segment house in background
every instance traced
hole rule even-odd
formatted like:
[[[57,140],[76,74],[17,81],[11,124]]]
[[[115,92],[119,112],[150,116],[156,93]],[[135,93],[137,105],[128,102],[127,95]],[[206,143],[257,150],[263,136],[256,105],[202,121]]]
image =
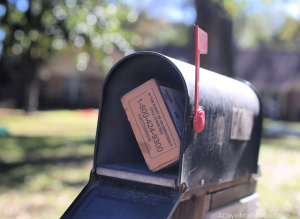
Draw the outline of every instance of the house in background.
[[[246,51],[237,51],[235,57],[235,71],[236,77],[242,78],[252,83],[257,89],[260,94],[263,101],[264,113],[266,117],[283,120],[294,121],[300,121],[300,53],[294,53],[270,51],[260,51],[256,52]]]
[[[53,59],[40,69],[39,74],[42,84],[40,88],[39,101],[39,109],[58,109],[99,108],[99,103],[101,90],[106,74],[97,62],[96,58],[92,56],[89,61],[87,67],[84,71],[79,71],[76,67],[76,58],[68,54],[56,57]],[[122,58],[122,55],[115,53],[113,57],[116,60]]]
[[[234,74],[236,77],[245,79],[252,83],[257,89],[263,101],[264,113],[266,117],[274,119],[293,121],[300,121],[300,53],[295,53],[268,51],[235,51]],[[42,80],[42,85],[40,90],[39,109],[49,109],[62,108],[66,109],[85,108],[98,108],[102,84],[105,78],[106,74],[96,63],[95,58],[91,57],[89,64],[85,71],[79,71],[76,67],[76,58],[65,54],[65,56],[56,57],[40,70],[40,77]],[[182,61],[188,62],[188,58],[192,53],[185,47],[166,46],[152,50]],[[215,65],[212,70],[218,72],[219,67],[218,65],[220,57],[217,54],[214,61]],[[116,61],[122,58],[123,54],[115,54],[113,58]]]

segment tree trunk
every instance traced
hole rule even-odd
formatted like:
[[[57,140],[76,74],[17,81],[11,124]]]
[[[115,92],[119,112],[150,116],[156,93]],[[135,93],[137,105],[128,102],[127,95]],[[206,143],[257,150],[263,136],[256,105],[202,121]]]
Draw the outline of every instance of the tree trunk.
[[[213,71],[232,77],[234,76],[233,61],[233,46],[232,42],[233,36],[233,27],[232,20],[227,18],[225,9],[221,7],[218,3],[213,3],[212,0],[203,0],[199,1],[195,1],[195,3],[197,14],[196,24],[203,30],[208,33],[208,54],[204,55],[201,55],[201,61],[200,65],[204,68]],[[195,39],[194,35],[194,31],[192,31],[191,38],[191,51],[194,51],[194,43]],[[190,60],[194,60],[194,52],[191,52],[191,56]]]
[[[25,54],[22,58],[20,67],[18,75],[19,75],[15,88],[16,90],[16,106],[22,109],[26,111],[24,112],[30,113],[36,111],[38,108],[39,93],[40,87],[39,88],[40,82],[37,73],[37,65],[36,61],[30,58],[29,54]]]
[[[37,77],[32,81],[31,82],[28,87],[29,88],[27,100],[25,108],[26,112],[30,112],[29,113],[37,111],[39,102],[39,94],[40,88],[39,84],[39,80]]]

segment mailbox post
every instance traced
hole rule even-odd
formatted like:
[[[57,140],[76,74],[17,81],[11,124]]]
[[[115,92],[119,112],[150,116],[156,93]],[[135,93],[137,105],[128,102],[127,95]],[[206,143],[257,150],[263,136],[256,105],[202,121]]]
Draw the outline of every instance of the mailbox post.
[[[62,217],[62,219],[127,218],[173,218],[213,218],[218,211],[234,209],[246,209],[251,214],[257,200],[255,192],[258,155],[260,143],[262,122],[262,107],[259,97],[251,85],[246,81],[229,78],[201,68],[201,75],[199,97],[199,104],[205,113],[205,126],[201,132],[196,132],[194,126],[195,81],[194,66],[153,52],[139,52],[127,56],[120,60],[110,71],[106,78],[102,88],[95,145],[94,160],[89,182]],[[148,169],[130,126],[120,100],[123,95],[152,78],[169,83],[184,91],[185,97],[185,107],[180,150],[180,160],[177,165],[154,173]],[[239,206],[246,202],[250,205],[246,208]],[[241,201],[245,197],[249,198]]]

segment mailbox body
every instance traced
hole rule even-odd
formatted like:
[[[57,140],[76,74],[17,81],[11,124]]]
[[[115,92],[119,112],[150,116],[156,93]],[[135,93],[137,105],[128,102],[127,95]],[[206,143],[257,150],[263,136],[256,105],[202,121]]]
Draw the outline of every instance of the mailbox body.
[[[196,133],[193,128],[193,120],[195,81],[195,71],[194,66],[153,52],[140,52],[129,55],[122,59],[112,68],[107,76],[102,88],[97,129],[93,166],[89,183],[61,218],[130,218],[166,218],[170,216],[186,190],[191,191],[203,186],[218,184],[247,176],[257,172],[257,165],[261,134],[262,118],[262,109],[260,100],[253,88],[248,82],[229,78],[203,69],[200,72],[200,105],[205,112],[206,123],[202,132]],[[180,161],[176,166],[153,173],[148,169],[130,126],[120,100],[123,95],[152,78],[171,84],[185,93],[185,107],[182,138],[181,138]],[[236,108],[242,112],[250,112],[252,116],[253,126],[248,140],[234,139],[232,135],[233,119]],[[122,209],[120,214],[113,211],[114,207]],[[239,120],[244,120],[241,115]],[[182,189],[183,183],[186,189]]]

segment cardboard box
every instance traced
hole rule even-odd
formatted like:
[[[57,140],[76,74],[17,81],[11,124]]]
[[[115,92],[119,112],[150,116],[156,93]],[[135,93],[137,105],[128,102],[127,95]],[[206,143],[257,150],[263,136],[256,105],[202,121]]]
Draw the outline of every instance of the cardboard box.
[[[180,140],[184,111],[184,92],[165,86],[161,86],[155,79],[151,79],[123,96],[121,100],[131,126],[139,146],[147,164],[150,170],[154,172],[171,165],[175,163],[179,160],[180,148]]]

